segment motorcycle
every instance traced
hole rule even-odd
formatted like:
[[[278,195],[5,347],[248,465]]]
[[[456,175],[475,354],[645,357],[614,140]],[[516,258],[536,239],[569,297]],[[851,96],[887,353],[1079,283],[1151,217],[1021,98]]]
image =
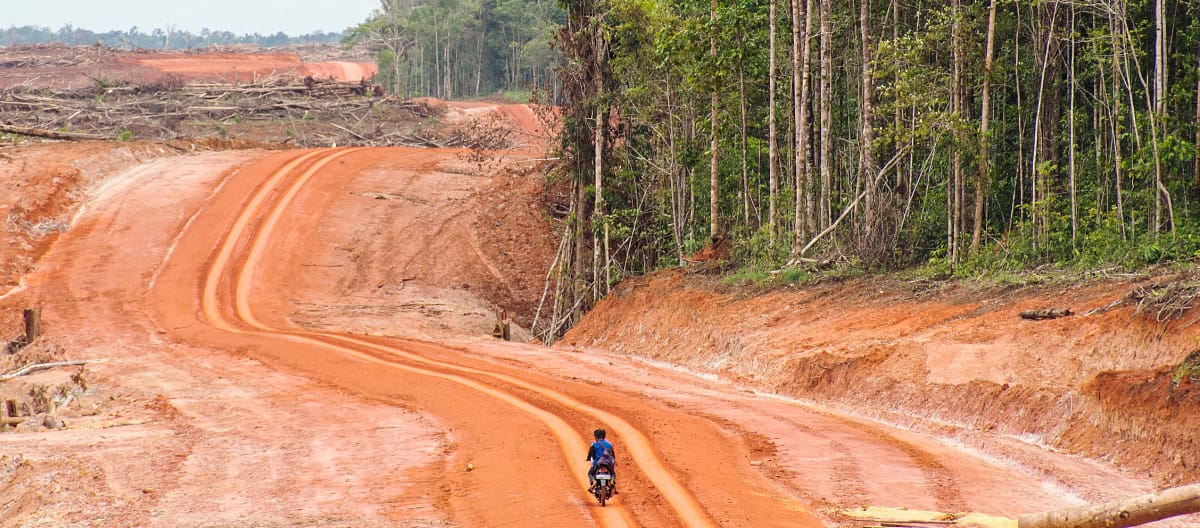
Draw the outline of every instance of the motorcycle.
[[[614,489],[613,476],[609,469],[603,465],[597,468],[595,475],[595,483],[592,489],[593,494],[601,506],[605,506],[606,502],[611,499]]]

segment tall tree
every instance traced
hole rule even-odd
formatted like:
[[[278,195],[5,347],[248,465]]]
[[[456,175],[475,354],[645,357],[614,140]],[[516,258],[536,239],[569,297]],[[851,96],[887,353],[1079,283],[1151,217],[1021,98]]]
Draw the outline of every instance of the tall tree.
[[[975,180],[974,219],[972,234],[971,253],[977,255],[983,230],[987,189],[990,179],[990,169],[991,163],[989,149],[990,138],[989,133],[991,105],[991,80],[993,69],[997,6],[998,0],[990,0],[988,16],[981,97],[981,109],[979,139],[979,157]]]
[[[799,117],[796,124],[798,156],[796,186],[797,190],[793,244],[793,255],[797,257],[801,246],[801,237],[806,237],[809,231],[808,227],[811,216],[811,200],[810,183],[811,163],[809,156],[811,148],[810,103],[811,57],[811,40],[809,36],[812,28],[813,0],[804,0],[803,22],[800,32],[801,47],[800,54]],[[802,0],[796,0],[797,4]]]
[[[831,221],[832,152],[832,129],[833,125],[832,106],[832,87],[833,75],[832,58],[833,36],[832,21],[833,15],[832,0],[820,0],[821,17],[820,72],[820,171],[821,179],[820,183],[819,216],[818,226],[822,229],[828,227]]]
[[[713,71],[712,88],[710,94],[710,113],[711,140],[710,153],[710,238],[715,243],[722,234],[719,212],[720,186],[719,174],[718,97],[718,83],[716,79],[717,57],[716,33],[717,29],[717,15],[718,5],[717,0],[712,0],[710,14],[710,48],[709,55],[712,62]]]
[[[776,84],[777,70],[776,24],[777,17],[776,10],[777,0],[769,0],[769,42],[768,59],[769,63],[768,114],[769,153],[768,158],[769,186],[768,218],[769,238],[770,244],[774,246],[779,229],[777,207],[779,195],[778,148],[776,115],[777,105],[776,100],[777,88]],[[1200,168],[1197,168],[1197,179],[1200,183]],[[1200,99],[1198,99],[1197,111],[1200,116]],[[1200,129],[1198,129],[1197,141],[1200,145]]]
[[[879,201],[876,176],[878,165],[874,151],[875,130],[873,121],[874,107],[874,48],[872,44],[870,0],[860,0],[860,11],[859,16],[861,47],[861,94],[859,122],[860,131],[859,140],[859,177],[865,189],[864,206],[864,223],[861,234],[873,250],[878,250],[874,242],[878,229]]]
[[[804,19],[801,10],[801,2],[806,0],[791,0],[792,23],[792,47],[791,51],[792,67],[793,123],[793,135],[791,143],[793,150],[794,190],[793,252],[798,252],[803,231],[803,221],[802,206],[805,186],[804,181],[806,150],[804,126],[805,121],[804,112],[802,73],[803,54],[802,50]]]

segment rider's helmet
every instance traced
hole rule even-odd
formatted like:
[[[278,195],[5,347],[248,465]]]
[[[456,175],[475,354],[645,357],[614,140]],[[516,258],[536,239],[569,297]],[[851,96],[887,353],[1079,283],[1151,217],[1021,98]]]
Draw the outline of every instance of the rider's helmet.
[[[594,432],[594,437],[597,439],[605,439],[606,435],[606,431],[603,429],[596,429]]]

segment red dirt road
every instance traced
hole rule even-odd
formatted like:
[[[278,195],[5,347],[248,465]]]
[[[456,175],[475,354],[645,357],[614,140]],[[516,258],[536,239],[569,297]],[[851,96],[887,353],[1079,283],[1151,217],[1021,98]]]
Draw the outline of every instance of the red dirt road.
[[[0,452],[24,461],[0,463],[0,525],[149,526],[490,526],[797,527],[838,520],[834,510],[873,505],[1008,516],[1144,491],[1147,485],[1104,468],[999,437],[1013,456],[1003,460],[979,456],[946,442],[808,404],[775,398],[669,368],[598,351],[561,350],[488,340],[495,290],[522,297],[540,288],[528,275],[548,263],[549,229],[535,225],[537,193],[513,192],[517,185],[465,161],[461,150],[369,148],[205,153],[166,158],[127,168],[90,190],[86,206],[18,290],[0,298],[6,308],[43,303],[48,333],[59,335],[73,357],[108,359],[88,366],[94,388],[81,401],[85,410],[102,401],[133,403],[123,413],[84,413],[61,431],[0,433]],[[621,495],[602,509],[585,492],[587,434],[598,425],[611,430],[617,447]],[[532,261],[512,261],[510,241],[490,229],[523,231]],[[1073,489],[1049,489],[1033,467],[1055,467]],[[527,129],[534,122],[525,107],[501,109]],[[536,155],[531,150],[503,156],[510,169]]]

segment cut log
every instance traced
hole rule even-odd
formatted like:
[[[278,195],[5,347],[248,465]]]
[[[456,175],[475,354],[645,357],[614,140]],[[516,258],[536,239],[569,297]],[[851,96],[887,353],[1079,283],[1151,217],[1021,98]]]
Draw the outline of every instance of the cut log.
[[[102,140],[107,138],[101,135],[63,132],[58,131],[24,127],[0,124],[0,133],[9,133],[19,135],[51,139],[70,140]]]
[[[1117,502],[1026,515],[1018,518],[1018,528],[1122,528],[1135,526],[1181,515],[1200,512],[1200,484],[1194,484]]]
[[[1071,309],[1067,308],[1049,308],[1047,309],[1021,311],[1019,315],[1022,319],[1035,320],[1054,319],[1073,315]]]

